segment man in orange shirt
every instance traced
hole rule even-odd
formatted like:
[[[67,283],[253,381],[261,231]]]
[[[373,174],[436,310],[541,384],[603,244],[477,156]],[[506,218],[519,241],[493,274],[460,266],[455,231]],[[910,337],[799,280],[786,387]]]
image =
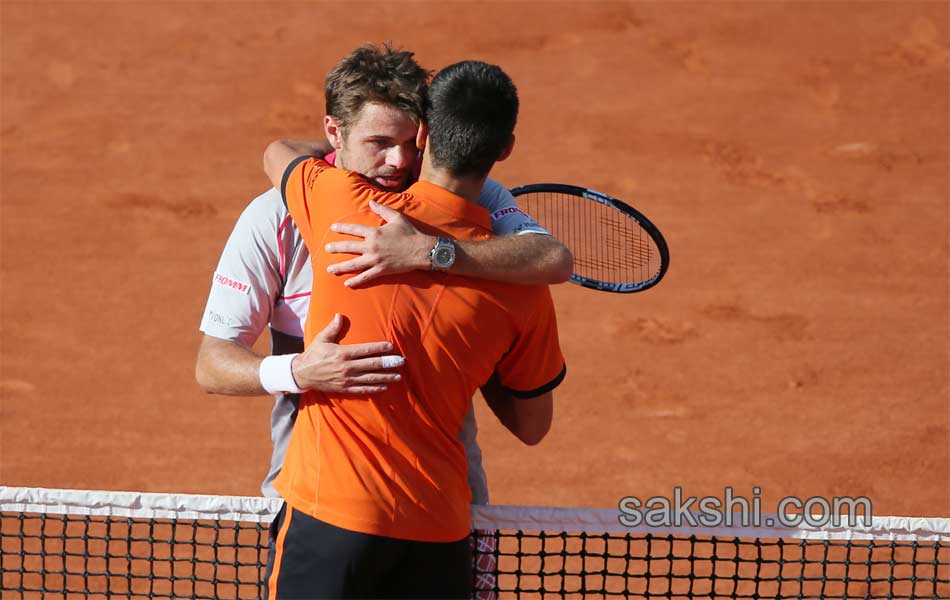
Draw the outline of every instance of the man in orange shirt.
[[[476,203],[491,166],[511,153],[518,103],[515,86],[499,67],[470,61],[446,67],[431,82],[426,121],[419,129],[418,144],[426,147],[420,180],[404,193],[382,192],[357,174],[335,169],[292,142],[274,142],[264,156],[265,171],[280,191],[311,253],[315,288],[322,291],[311,300],[305,333],[307,344],[315,338],[317,327],[345,307],[349,327],[343,339],[350,344],[386,338],[405,359],[401,381],[370,397],[308,391],[300,399],[300,410],[281,474],[274,484],[287,503],[279,518],[277,542],[268,565],[268,598],[371,597],[468,597],[470,593],[470,490],[466,480],[466,460],[458,435],[473,392],[485,383],[486,400],[504,425],[527,444],[539,443],[552,423],[553,389],[562,381],[566,370],[559,346],[553,304],[547,286],[522,286],[450,275],[455,247],[449,239],[478,240],[491,236],[490,215]],[[399,210],[423,232],[440,238],[432,252],[433,272],[416,271],[378,278],[365,288],[351,289],[327,270],[332,262],[325,245],[342,239],[332,226],[340,221],[378,226],[389,210]]]

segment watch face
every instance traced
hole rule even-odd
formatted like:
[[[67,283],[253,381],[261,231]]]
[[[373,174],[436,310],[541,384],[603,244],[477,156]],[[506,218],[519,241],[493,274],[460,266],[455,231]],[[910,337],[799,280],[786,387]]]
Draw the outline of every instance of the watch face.
[[[453,262],[454,256],[454,249],[450,247],[443,247],[436,250],[434,259],[436,264],[440,266],[448,266]]]

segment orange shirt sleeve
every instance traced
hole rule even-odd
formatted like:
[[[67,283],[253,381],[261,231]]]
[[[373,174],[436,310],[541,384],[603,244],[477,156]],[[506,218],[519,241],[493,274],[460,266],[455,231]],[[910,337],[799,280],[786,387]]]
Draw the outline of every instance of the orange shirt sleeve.
[[[313,240],[313,225],[308,200],[309,192],[317,176],[326,169],[331,168],[330,164],[320,159],[309,156],[301,156],[294,160],[287,166],[281,182],[281,194],[295,224],[308,248]]]
[[[334,166],[324,160],[311,156],[300,156],[289,164],[282,179],[281,192],[285,203],[304,241],[313,254],[314,244],[319,245],[328,232],[329,226],[340,218],[360,212],[369,212],[368,205],[371,200],[397,208],[401,205],[404,195],[378,190],[359,176]]]
[[[537,286],[530,289],[531,301],[525,303],[524,311],[525,319],[513,345],[497,367],[501,384],[516,397],[528,398],[537,396],[552,390],[560,384],[566,373],[566,366],[559,344],[555,310],[550,292],[547,286]]]

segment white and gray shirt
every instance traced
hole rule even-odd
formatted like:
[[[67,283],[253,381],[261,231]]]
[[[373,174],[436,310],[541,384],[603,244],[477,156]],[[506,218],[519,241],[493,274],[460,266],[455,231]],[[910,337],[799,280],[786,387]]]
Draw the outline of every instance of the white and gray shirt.
[[[277,355],[303,351],[304,323],[308,312],[312,283],[312,270],[308,251],[284,204],[279,191],[272,188],[252,201],[239,218],[223,251],[213,278],[208,301],[200,326],[202,332],[213,337],[234,341],[250,349],[268,324],[271,332],[271,353]],[[488,178],[479,199],[479,204],[490,212],[493,231],[498,236],[527,233],[549,233],[518,208],[510,192],[500,184]],[[298,395],[276,395],[271,417],[271,433],[273,448],[270,470],[262,485],[264,496],[279,496],[271,484],[280,470],[297,412]],[[477,426],[471,404],[459,437],[465,447],[473,504],[488,503],[487,481],[481,462],[481,452],[476,440]]]

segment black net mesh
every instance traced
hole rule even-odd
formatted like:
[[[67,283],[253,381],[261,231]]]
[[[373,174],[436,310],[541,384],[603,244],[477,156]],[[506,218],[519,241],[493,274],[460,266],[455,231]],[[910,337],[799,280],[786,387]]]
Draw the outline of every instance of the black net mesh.
[[[739,598],[950,598],[950,546],[934,541],[823,540],[755,539],[643,534],[500,531],[480,534],[493,539],[479,546],[496,548],[495,589],[502,597],[541,597]]]
[[[0,569],[5,599],[13,591],[45,597],[150,598],[257,598],[261,596],[262,565],[267,561],[267,524],[207,520],[139,519],[116,517],[46,514],[2,513],[2,531],[0,535]]]

